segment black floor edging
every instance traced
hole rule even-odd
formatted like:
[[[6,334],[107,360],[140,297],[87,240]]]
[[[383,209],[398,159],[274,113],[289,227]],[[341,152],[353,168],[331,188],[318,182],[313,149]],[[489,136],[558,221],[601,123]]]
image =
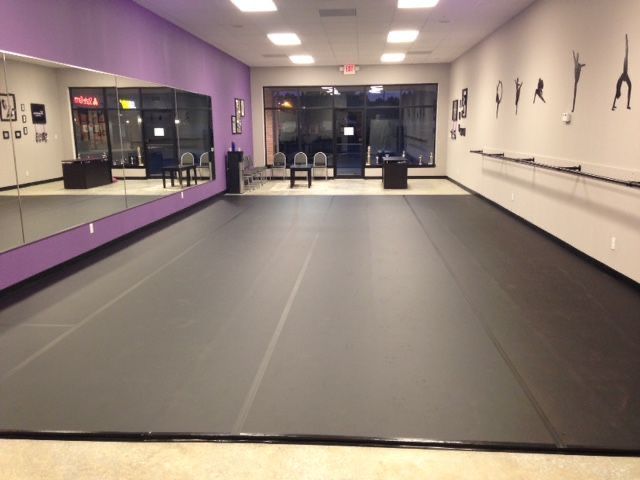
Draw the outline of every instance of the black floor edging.
[[[491,205],[497,208],[508,215],[540,233],[579,257],[587,261],[604,272],[640,291],[640,283],[595,258],[580,250],[563,240],[503,206],[459,182],[449,177],[445,177],[450,181],[469,193],[481,199]]]
[[[433,440],[314,435],[287,435],[243,434],[238,435],[222,434],[151,432],[68,432],[46,431],[0,431],[0,439],[9,440],[60,441],[161,443],[187,442],[218,443],[275,444],[355,447],[426,449],[507,453],[622,457],[640,457],[640,449],[621,449],[582,447],[572,447],[558,448],[550,444],[536,444],[499,442],[439,441]]]

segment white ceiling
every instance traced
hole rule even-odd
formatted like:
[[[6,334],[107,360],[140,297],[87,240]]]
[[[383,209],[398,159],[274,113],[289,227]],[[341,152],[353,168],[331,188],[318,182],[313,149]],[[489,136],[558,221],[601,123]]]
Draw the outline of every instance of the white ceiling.
[[[532,3],[535,0],[441,0],[436,8],[401,10],[397,9],[397,0],[274,0],[278,8],[278,12],[242,13],[228,0],[135,0],[137,3],[251,66],[290,66],[289,54],[310,54],[316,59],[316,65],[338,65],[353,63],[362,65],[379,64],[381,54],[387,52],[408,52],[405,63],[448,63],[455,59]],[[416,29],[421,31],[417,41],[411,44],[390,45],[385,42],[389,31],[395,29]],[[301,46],[277,47],[266,38],[266,33],[295,32],[302,40]],[[356,17],[320,17],[318,9],[343,9],[356,8]]]

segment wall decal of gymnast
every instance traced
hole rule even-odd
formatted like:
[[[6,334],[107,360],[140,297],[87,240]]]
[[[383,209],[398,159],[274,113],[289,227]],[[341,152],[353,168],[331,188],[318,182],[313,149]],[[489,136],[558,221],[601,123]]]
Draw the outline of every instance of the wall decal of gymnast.
[[[524,82],[520,81],[519,77],[515,79],[516,93],[516,98],[515,102],[516,110],[516,115],[518,115],[518,110],[520,98],[521,90],[522,87]]]
[[[539,78],[537,87],[535,91],[533,103],[535,104],[536,103],[536,99],[539,98],[545,103],[547,102],[544,98],[544,82],[542,78]]]
[[[573,51],[574,69],[574,87],[573,100],[572,113],[575,112],[577,94],[578,84],[580,80],[582,68],[587,65],[580,63],[580,54]]]
[[[632,83],[628,73],[629,65],[629,44],[628,33],[625,36],[625,57],[623,67],[623,72],[619,78],[617,82],[616,88],[616,92],[612,108],[612,111],[615,111],[617,107],[617,102],[622,95],[622,84],[626,83],[628,88],[627,91],[627,109],[631,109],[630,103],[632,90]]]
[[[503,82],[499,81],[496,88],[496,120],[499,116],[499,112],[500,104],[502,102],[503,94]]]

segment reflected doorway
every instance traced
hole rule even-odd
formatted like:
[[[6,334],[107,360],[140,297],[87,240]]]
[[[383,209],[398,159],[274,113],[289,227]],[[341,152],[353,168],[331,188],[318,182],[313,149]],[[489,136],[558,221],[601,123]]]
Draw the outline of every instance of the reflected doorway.
[[[364,109],[335,109],[335,150],[334,154],[335,164],[335,177],[344,178],[362,178],[364,174],[365,147],[364,142]]]

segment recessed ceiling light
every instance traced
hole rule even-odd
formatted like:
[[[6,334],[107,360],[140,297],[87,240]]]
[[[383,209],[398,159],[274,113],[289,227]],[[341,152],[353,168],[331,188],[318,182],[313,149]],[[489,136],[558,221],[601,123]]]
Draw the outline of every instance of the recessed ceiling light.
[[[405,58],[405,54],[403,53],[386,53],[381,56],[381,61],[390,63],[393,62],[402,62]]]
[[[380,61],[383,62],[399,62],[403,61],[405,56],[404,53],[385,53],[380,57]]]
[[[273,0],[230,0],[234,5],[243,12],[261,12],[276,11],[277,8]]]
[[[390,31],[387,38],[387,43],[409,43],[415,41],[418,36],[419,32],[416,30],[396,30],[394,31]]]
[[[439,0],[398,0],[398,8],[404,9],[415,8],[431,8],[436,6],[439,2]]]
[[[294,33],[271,33],[267,35],[267,36],[272,43],[279,46],[294,45],[300,45],[301,43],[300,38]]]
[[[314,63],[314,58],[310,55],[291,55],[289,57],[292,63],[297,64],[310,64]]]

